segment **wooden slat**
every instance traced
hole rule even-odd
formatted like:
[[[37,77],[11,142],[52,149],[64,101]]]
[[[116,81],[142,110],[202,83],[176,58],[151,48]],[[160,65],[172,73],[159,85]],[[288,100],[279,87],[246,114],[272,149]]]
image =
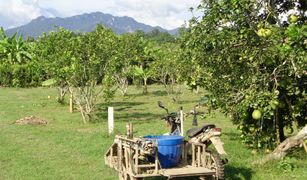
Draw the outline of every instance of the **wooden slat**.
[[[200,166],[201,158],[201,146],[198,146],[197,149],[197,166],[200,167],[201,165]]]
[[[157,165],[155,164],[144,164],[136,166],[140,168],[145,168],[154,167]]]
[[[209,169],[203,167],[199,167],[185,166],[187,167],[174,168],[162,170],[161,173],[164,176],[169,177],[167,178],[182,177],[196,176],[213,175],[215,172]]]
[[[138,174],[138,171],[139,167],[138,169],[139,161],[138,162],[139,154],[139,150],[137,146],[136,151],[135,158],[136,156],[135,163],[135,167],[134,165],[135,169],[135,173]]]
[[[192,166],[195,166],[195,146],[196,145],[192,144]]]

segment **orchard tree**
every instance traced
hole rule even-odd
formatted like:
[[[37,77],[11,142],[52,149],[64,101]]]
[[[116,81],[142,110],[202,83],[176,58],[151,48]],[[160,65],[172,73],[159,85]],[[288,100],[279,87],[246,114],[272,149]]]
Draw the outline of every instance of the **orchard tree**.
[[[155,61],[152,63],[152,67],[154,70],[154,79],[163,84],[169,96],[170,95],[177,95],[179,94],[181,89],[175,86],[180,86],[179,82],[181,77],[181,73],[180,71],[181,67],[181,63],[179,62],[180,48],[177,43],[164,43],[159,45],[158,44],[158,49],[155,54],[154,52],[154,57]]]
[[[51,32],[48,36],[44,35],[37,41],[36,50],[37,58],[41,60],[41,64],[44,66],[49,80],[54,79],[58,85],[59,95],[59,102],[64,102],[64,96],[68,89],[71,95],[70,108],[72,111],[72,103],[76,104],[82,116],[83,122],[86,123],[93,119],[93,114],[102,94],[106,99],[111,98],[114,92],[113,87],[113,79],[112,74],[110,71],[110,62],[114,54],[116,44],[115,35],[111,30],[98,26],[94,32],[82,34],[74,34],[73,32],[60,28],[55,32]]]
[[[183,52],[182,57],[183,61],[201,69],[198,83],[211,93],[224,112],[231,115],[233,121],[241,132],[243,141],[254,148],[273,148],[286,138],[285,130],[290,130],[302,127],[307,123],[306,114],[307,101],[306,94],[307,85],[306,50],[307,46],[306,21],[306,4],[301,1],[274,1],[226,0],[203,0],[198,7],[199,11],[203,12],[202,16],[198,18],[194,17],[190,22],[190,27],[183,38],[182,44]],[[281,18],[289,12],[293,12],[289,19]]]
[[[140,53],[140,49],[142,49],[139,38],[137,34],[132,34],[128,33],[130,34],[124,34],[119,36],[115,38],[116,40],[116,51],[112,59],[110,67],[112,71],[113,76],[118,88],[121,92],[124,97],[127,93],[128,86],[129,84],[129,80],[133,75],[133,65],[137,63],[137,60]]]
[[[74,97],[82,116],[84,124],[93,119],[93,113],[95,110],[99,99],[102,95],[106,100],[111,99],[115,91],[113,88],[114,81],[113,80],[112,74],[110,71],[110,63],[115,50],[116,44],[115,35],[110,29],[106,29],[101,26],[97,26],[96,30],[93,32],[79,35],[73,38],[73,45],[71,46],[73,50],[72,67],[72,76],[68,80],[69,85],[73,88]],[[98,82],[100,84],[98,87]]]
[[[69,85],[69,79],[72,75],[73,67],[72,61],[73,55],[73,41],[74,33],[70,31],[60,27],[57,31],[50,32],[49,35],[44,34],[40,37],[35,45],[35,51],[36,57],[40,63],[44,67],[46,74],[46,79],[51,80],[53,79],[56,83],[57,88],[58,92],[58,96],[57,101],[62,104],[64,103],[64,97],[68,91]]]
[[[154,43],[148,40],[143,38],[144,37],[139,37],[139,42],[137,50],[136,60],[134,64],[135,64],[133,70],[132,69],[133,76],[139,79],[143,85],[143,94],[147,94],[148,92],[148,79],[152,77],[154,73],[154,69],[152,67],[152,63],[154,60],[154,55],[157,51],[158,49],[159,48],[155,47]]]

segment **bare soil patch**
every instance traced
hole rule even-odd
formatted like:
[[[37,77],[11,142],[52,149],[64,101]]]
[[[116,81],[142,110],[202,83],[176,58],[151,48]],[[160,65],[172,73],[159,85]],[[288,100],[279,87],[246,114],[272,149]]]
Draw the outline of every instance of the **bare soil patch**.
[[[19,125],[23,125],[27,124],[32,125],[45,125],[49,123],[45,120],[34,116],[27,116],[29,117],[25,117],[15,121],[15,124]]]

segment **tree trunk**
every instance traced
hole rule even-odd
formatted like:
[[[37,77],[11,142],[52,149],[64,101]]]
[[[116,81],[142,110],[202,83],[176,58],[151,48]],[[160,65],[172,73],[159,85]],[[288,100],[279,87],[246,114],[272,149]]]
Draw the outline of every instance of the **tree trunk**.
[[[143,94],[147,94],[148,92],[147,82],[147,78],[144,78],[143,81],[144,81]]]
[[[73,95],[71,92],[70,97],[70,99],[69,104],[70,104],[69,108],[69,112],[72,113],[73,113]]]
[[[72,113],[73,113],[73,91],[71,87],[69,87],[70,96],[69,105],[69,112]]]
[[[64,99],[66,94],[68,90],[69,89],[65,86],[59,86],[58,88],[57,86],[58,93],[58,97],[57,102],[61,104],[64,104],[64,100],[66,99]]]
[[[255,164],[263,164],[269,161],[274,160],[278,160],[282,158],[288,154],[290,150],[293,150],[291,149],[301,146],[299,145],[304,145],[304,140],[306,140],[307,138],[307,125],[296,135],[288,138],[276,147],[274,151],[270,154],[266,156],[262,159],[260,161],[256,161]]]
[[[276,130],[276,134],[277,144],[279,144],[285,140],[286,139],[284,133],[284,125],[280,118],[279,114],[280,115],[278,108],[277,110],[276,108],[275,116]]]

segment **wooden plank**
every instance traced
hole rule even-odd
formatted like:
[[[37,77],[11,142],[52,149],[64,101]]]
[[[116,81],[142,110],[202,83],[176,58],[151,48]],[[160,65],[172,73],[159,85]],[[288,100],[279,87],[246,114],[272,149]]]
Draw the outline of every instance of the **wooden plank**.
[[[192,166],[195,166],[195,146],[196,145],[192,144]]]
[[[197,166],[200,167],[202,166],[200,164],[201,160],[201,151],[200,153],[201,149],[201,146],[198,146],[197,149]]]
[[[129,161],[127,149],[128,148],[124,147],[124,153],[125,165],[125,169],[128,170],[129,168],[129,164],[128,159]]]
[[[143,165],[138,165],[139,168],[143,168],[156,167],[156,164],[141,164]]]
[[[136,156],[135,163],[135,167],[134,165],[135,169],[135,173],[138,174],[138,170],[139,168],[138,167],[139,163],[138,158],[139,160],[139,150],[137,146],[136,151],[135,158]]]
[[[118,143],[118,169],[120,173],[122,170],[122,143],[120,140]]]
[[[154,173],[156,173],[157,175],[159,167],[158,155],[158,151],[156,151],[155,156],[155,169]]]
[[[184,167],[174,168],[161,170],[161,174],[164,176],[169,177],[167,178],[182,177],[197,176],[214,175],[215,173],[214,171],[203,167],[197,167],[188,166]]]

